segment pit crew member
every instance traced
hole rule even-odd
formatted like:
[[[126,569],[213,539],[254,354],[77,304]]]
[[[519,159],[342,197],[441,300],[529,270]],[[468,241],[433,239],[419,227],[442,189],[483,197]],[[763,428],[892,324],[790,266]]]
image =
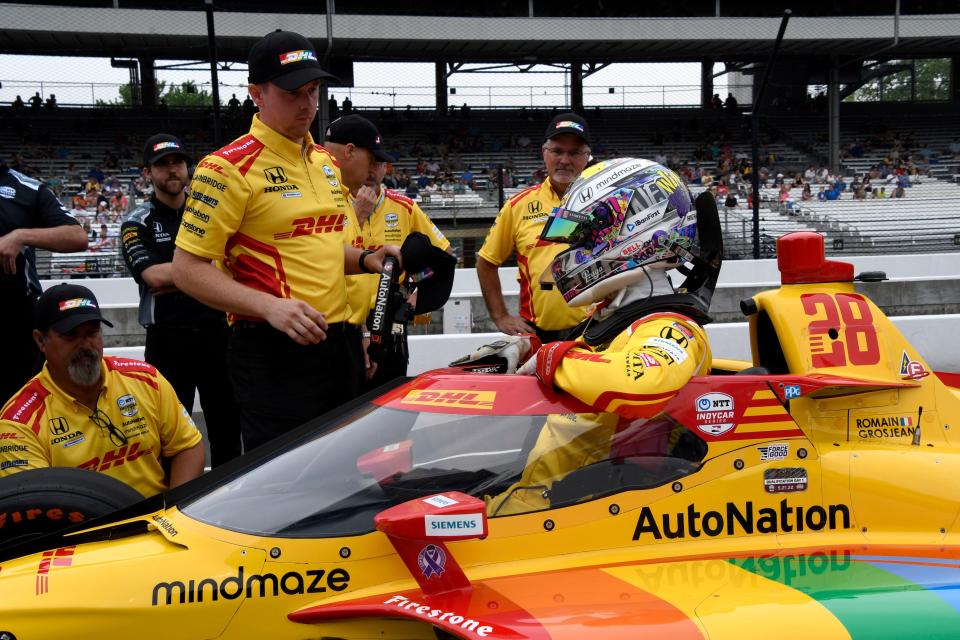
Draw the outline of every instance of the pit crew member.
[[[206,425],[211,454],[211,466],[216,466],[242,454],[238,410],[228,375],[226,360],[229,331],[224,312],[207,306],[178,290],[173,282],[172,267],[174,244],[184,212],[189,158],[181,141],[171,134],[156,134],[146,141],[144,151],[144,173],[154,187],[152,196],[127,214],[120,228],[121,251],[128,269],[138,283],[140,296],[139,321],[146,329],[145,360],[156,367],[173,386],[181,403],[191,414],[198,387]]]
[[[343,230],[348,207],[336,161],[323,147],[315,145],[308,131],[318,108],[319,82],[330,75],[321,69],[311,42],[299,34],[277,30],[256,42],[249,53],[249,93],[259,108],[249,133],[201,160],[191,184],[190,215],[184,216],[173,262],[175,284],[186,293],[212,307],[227,311],[233,326],[228,355],[230,375],[240,409],[244,446],[247,451],[356,396],[359,374],[352,345],[359,339],[350,325],[344,274],[381,271],[384,248],[374,253],[344,246]],[[223,270],[214,267],[213,261],[223,261]]]
[[[104,355],[101,323],[112,326],[102,315],[96,299],[88,288],[64,283],[51,288],[38,298],[34,339],[46,358],[45,367],[9,400],[0,412],[0,428],[4,445],[0,450],[0,477],[28,469],[57,466],[76,467],[102,472],[122,481],[148,497],[201,475],[205,454],[200,434],[169,383],[150,363]]]
[[[382,181],[386,171],[386,163],[394,159],[383,150],[380,133],[372,122],[358,115],[348,115],[331,122],[326,133],[324,146],[337,158],[352,206],[347,219],[347,240],[351,246],[366,250],[375,250],[387,244],[401,245],[411,232],[420,232],[427,236],[434,245],[449,252],[450,243],[414,201],[403,195],[383,188]],[[364,338],[363,355],[366,374],[360,386],[365,392],[397,377],[406,376],[409,355],[405,324],[395,323],[388,337],[380,363],[367,358],[368,335]],[[360,327],[366,332],[366,322],[375,302],[379,277],[376,273],[347,276],[347,294],[351,309],[350,323]]]
[[[538,278],[554,257],[564,249],[564,245],[541,241],[540,234],[550,213],[558,205],[570,186],[584,169],[590,156],[590,142],[587,122],[575,113],[564,113],[553,118],[546,130],[542,153],[548,176],[543,182],[519,193],[504,204],[477,255],[477,275],[489,314],[499,330],[509,335],[536,333],[541,342],[564,339],[570,330],[585,318],[583,309],[566,305],[556,290],[541,288]],[[499,267],[515,250],[517,254],[520,294],[519,315],[510,315],[505,304],[498,274]]]

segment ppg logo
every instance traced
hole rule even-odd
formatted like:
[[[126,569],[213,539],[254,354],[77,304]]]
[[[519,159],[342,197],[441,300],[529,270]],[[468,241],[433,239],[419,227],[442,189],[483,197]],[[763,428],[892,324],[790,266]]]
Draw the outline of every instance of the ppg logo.
[[[703,411],[707,411],[711,409],[712,403],[710,399],[706,397],[701,397],[697,402],[698,410]]]
[[[784,395],[785,399],[797,398],[801,396],[801,389],[799,385],[787,385],[784,389]]]

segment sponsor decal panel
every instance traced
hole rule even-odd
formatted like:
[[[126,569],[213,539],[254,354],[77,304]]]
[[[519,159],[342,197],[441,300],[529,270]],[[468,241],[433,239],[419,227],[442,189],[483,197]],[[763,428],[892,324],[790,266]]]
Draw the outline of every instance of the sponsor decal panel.
[[[425,536],[431,536],[483,534],[483,518],[481,514],[463,514],[461,515],[425,515]]]
[[[138,408],[136,398],[131,394],[127,394],[118,398],[117,403],[122,415],[126,417],[130,417],[135,416],[138,412]]]
[[[36,594],[41,595],[47,593],[49,589],[49,574],[57,567],[71,566],[76,547],[74,546],[69,546],[43,552],[38,566],[36,578]]]
[[[394,595],[384,601],[384,604],[395,604],[397,608],[405,610],[429,622],[444,622],[452,626],[457,626],[462,630],[474,633],[481,638],[490,636],[499,637],[500,632],[496,626],[480,624],[482,622],[459,614],[416,602],[399,595]]]
[[[407,404],[428,405],[488,410],[492,410],[496,396],[496,391],[427,390],[419,390],[415,389],[408,392],[400,403]]]
[[[806,468],[795,468],[787,467],[783,468],[766,469],[764,472],[764,488],[767,493],[782,493],[806,491],[808,484],[808,478]]]
[[[216,208],[219,204],[219,200],[201,192],[191,192],[191,198],[207,205],[212,208]]]
[[[784,388],[784,395],[785,399],[790,399],[797,398],[801,396],[801,387],[798,385],[786,385]]]
[[[777,443],[769,445],[757,447],[760,453],[760,461],[769,461],[782,460],[787,458],[789,453],[789,445],[786,443]]]
[[[189,604],[237,599],[243,595],[248,599],[324,593],[329,590],[340,592],[349,587],[350,575],[344,568],[335,568],[329,571],[321,569],[292,570],[280,575],[270,572],[246,575],[246,567],[241,565],[237,570],[237,575],[218,580],[212,577],[184,580],[159,581],[154,585],[151,598],[151,606],[167,606],[177,604]]]
[[[789,533],[796,532],[847,529],[851,526],[850,508],[846,504],[812,505],[790,505],[787,499],[782,499],[777,507],[766,507],[756,508],[752,500],[744,503],[727,502],[722,509],[703,512],[697,510],[696,505],[690,504],[685,511],[677,513],[661,513],[658,517],[650,506],[644,506],[639,515],[632,539],[636,541],[645,540],[678,539],[706,537],[730,536],[744,534]]]
[[[200,183],[205,184],[222,192],[226,192],[226,184],[223,183],[211,177],[201,173],[202,174],[195,174],[193,180]]]
[[[697,429],[704,433],[715,436],[725,434],[734,427],[735,406],[733,397],[725,393],[719,392],[711,392],[697,397],[695,403]]]
[[[688,352],[676,342],[670,339],[659,337],[650,337],[643,344],[658,348],[670,355],[673,361],[680,363],[685,361],[688,357]]]
[[[440,494],[421,500],[425,503],[438,508],[445,508],[459,503],[458,501],[441,494]],[[395,448],[390,450],[398,449],[400,445],[389,445]],[[387,451],[387,447],[385,447],[383,451]]]

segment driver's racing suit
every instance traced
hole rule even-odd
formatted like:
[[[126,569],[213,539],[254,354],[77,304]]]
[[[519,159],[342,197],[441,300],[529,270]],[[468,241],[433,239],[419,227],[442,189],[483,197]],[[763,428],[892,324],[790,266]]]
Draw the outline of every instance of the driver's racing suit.
[[[488,510],[489,515],[506,515],[550,507],[549,488],[573,470],[610,457],[613,446],[617,457],[633,455],[665,455],[677,439],[669,422],[645,425],[645,420],[654,417],[693,376],[708,374],[712,364],[712,356],[705,332],[696,322],[678,313],[662,312],[647,315],[635,321],[612,340],[606,348],[592,348],[579,341],[555,342],[542,346],[536,354],[536,373],[542,382],[554,385],[601,412],[593,414],[550,415],[526,461],[520,480],[503,493],[489,499]],[[629,427],[642,437],[634,438],[625,432]],[[657,450],[636,451],[637,446]]]

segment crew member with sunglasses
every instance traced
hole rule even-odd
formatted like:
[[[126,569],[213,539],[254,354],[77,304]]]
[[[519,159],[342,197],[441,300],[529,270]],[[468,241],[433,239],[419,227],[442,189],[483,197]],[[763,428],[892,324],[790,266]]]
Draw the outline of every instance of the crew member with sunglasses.
[[[154,495],[201,475],[205,457],[201,434],[179,401],[170,383],[150,364],[137,360],[104,355],[101,324],[113,325],[102,317],[98,302],[90,290],[79,285],[63,284],[49,288],[37,301],[33,337],[47,361],[41,372],[16,393],[0,412],[0,477],[28,469],[59,466],[83,468],[106,473],[128,484],[145,496]]]
[[[559,205],[569,186],[585,168],[590,157],[590,142],[587,122],[576,113],[562,113],[553,118],[546,130],[542,153],[548,177],[541,183],[520,192],[504,204],[477,255],[477,274],[488,312],[499,330],[509,335],[535,333],[543,343],[565,339],[569,331],[585,318],[585,310],[569,307],[555,288],[541,285],[541,276],[557,254],[566,249],[566,245],[541,242],[540,235],[551,212]],[[499,267],[515,250],[517,255],[520,290],[519,315],[511,315],[506,307],[498,274]]]

